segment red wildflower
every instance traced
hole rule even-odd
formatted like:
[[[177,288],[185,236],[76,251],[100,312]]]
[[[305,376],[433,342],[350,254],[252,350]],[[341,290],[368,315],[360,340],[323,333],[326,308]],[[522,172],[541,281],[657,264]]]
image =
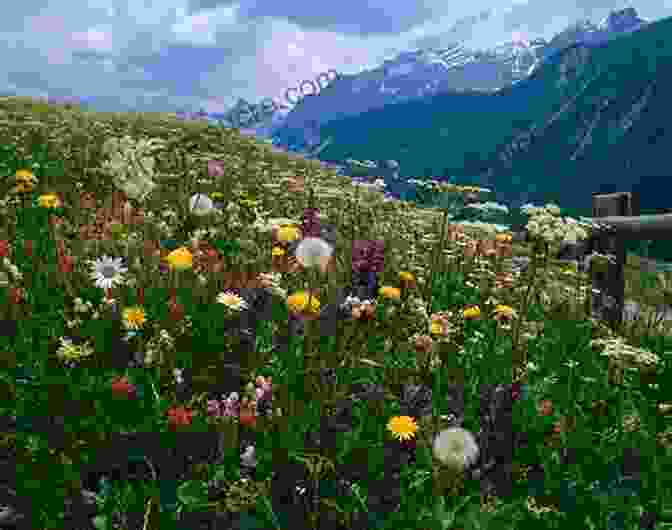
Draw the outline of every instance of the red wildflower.
[[[240,417],[239,415],[239,420],[240,424],[246,426],[250,427],[254,427],[256,424],[256,417],[252,414],[245,413],[241,413]]]
[[[24,298],[24,292],[22,288],[10,287],[8,290],[8,297],[10,304],[16,305],[22,302]]]
[[[185,312],[184,306],[174,300],[171,300],[168,305],[169,309],[169,315],[171,319],[176,322],[180,321],[184,318]]]
[[[538,403],[537,409],[539,414],[543,416],[548,416],[552,414],[553,410],[553,404],[551,400],[546,399],[542,400]]]
[[[59,253],[58,257],[58,261],[59,271],[64,274],[72,272],[73,268],[74,262],[72,257],[68,255]]]
[[[131,398],[135,397],[135,386],[129,383],[126,376],[114,379],[111,385],[112,392],[115,396],[127,398],[131,399]]]
[[[173,407],[168,410],[168,422],[169,428],[174,429],[181,425],[190,425],[194,414],[194,412],[182,406],[177,407]]]
[[[513,383],[511,387],[512,399],[516,402],[519,398],[520,400],[522,388],[520,383]]]
[[[9,241],[7,240],[0,240],[0,258],[2,257],[6,257],[10,254],[11,250],[11,246]]]
[[[144,303],[144,288],[142,287],[138,287],[136,293],[137,291],[137,304],[139,305],[143,305]]]

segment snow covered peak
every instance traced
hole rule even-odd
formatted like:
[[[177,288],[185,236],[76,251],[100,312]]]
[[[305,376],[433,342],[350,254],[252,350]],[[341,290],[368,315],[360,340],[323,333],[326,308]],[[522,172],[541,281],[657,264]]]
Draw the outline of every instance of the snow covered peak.
[[[637,11],[632,7],[627,7],[623,9],[613,11],[599,23],[598,28],[603,31],[620,32],[629,32],[639,28],[647,22],[638,16]]]

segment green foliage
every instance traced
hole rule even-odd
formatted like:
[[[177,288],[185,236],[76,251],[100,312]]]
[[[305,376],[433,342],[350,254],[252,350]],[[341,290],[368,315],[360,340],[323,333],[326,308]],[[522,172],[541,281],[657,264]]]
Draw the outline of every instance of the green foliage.
[[[523,318],[510,324],[495,322],[475,263],[459,258],[456,264],[437,259],[423,275],[429,286],[403,288],[401,301],[380,300],[371,322],[341,319],[336,337],[317,337],[321,322],[305,320],[306,336],[296,333],[285,347],[273,340],[290,335],[290,316],[284,296],[273,294],[267,314],[257,323],[255,348],[245,348],[227,324],[241,317],[219,304],[195,300],[192,271],[166,276],[146,265],[143,276],[147,325],[123,346],[124,331],[113,310],[101,307],[103,294],[84,273],[71,279],[71,291],[54,288],[40,268],[31,277],[16,340],[1,342],[15,359],[16,371],[2,367],[3,395],[16,396],[6,412],[17,416],[16,446],[22,453],[15,470],[21,494],[46,497],[39,514],[40,527],[62,527],[65,500],[80,477],[80,464],[106,460],[98,451],[112,433],[156,434],[169,454],[188,453],[194,459],[172,480],[154,478],[154,466],[164,465],[151,444],[138,444],[124,453],[124,464],[150,463],[152,472],[146,481],[114,481],[98,491],[99,512],[94,524],[101,528],[125,513],[144,514],[148,528],[169,527],[190,511],[241,510],[241,527],[287,529],[290,518],[270,502],[267,484],[283,461],[297,462],[321,481],[322,506],[346,520],[356,513],[366,512],[368,529],[518,527],[525,523],[558,527],[564,523],[562,514],[530,515],[525,503],[535,484],[522,483],[511,499],[502,499],[493,513],[480,506],[478,486],[466,484],[463,495],[435,496],[431,444],[434,420],[452,411],[446,384],[459,384],[464,391],[464,426],[475,432],[479,428],[481,384],[510,382],[512,363],[528,369],[526,395],[515,406],[516,427],[531,434],[531,449],[516,455],[525,463],[541,462],[549,475],[540,493],[568,498],[566,511],[599,512],[592,520],[601,525],[615,508],[609,498],[638,488],[604,471],[632,445],[656,454],[654,433],[665,428],[650,413],[664,393],[629,372],[618,389],[607,381],[607,361],[589,346],[597,332],[588,320],[554,319],[540,292],[555,270],[549,259],[536,263],[538,278],[520,277],[517,287],[497,292],[497,303],[511,304]],[[401,384],[422,381],[434,390],[430,419],[417,433],[416,461],[402,466],[400,483],[403,493],[398,511],[385,515],[370,504],[373,480],[384,478],[391,461],[388,420],[402,410]],[[257,416],[253,427],[233,417],[209,418],[207,410],[208,391],[222,379],[224,364],[240,364],[240,393],[256,375],[272,376],[274,409],[280,408],[283,415]],[[368,236],[381,234],[390,250],[380,280],[396,287],[398,271],[415,264],[399,233],[415,229],[416,261],[428,269],[427,256],[438,254],[435,243],[425,244],[422,236],[433,235],[416,220],[390,209],[393,224],[377,232],[378,214],[390,207],[367,197],[367,220],[357,219]],[[205,129],[189,140],[193,156],[228,148],[231,159],[245,155],[237,184],[257,194],[267,174],[310,171],[286,160],[266,173],[253,167],[265,155],[244,141]],[[381,399],[354,400],[352,430],[338,433],[322,455],[306,447],[307,434],[322,432],[324,417],[360,383],[383,385]],[[34,237],[36,261],[54,264],[56,256],[46,213],[29,206],[18,209],[20,230],[12,241],[16,264],[27,273],[34,261],[21,251],[23,239]],[[427,318],[410,312],[410,297],[424,298],[431,292],[431,313],[452,312],[453,336],[435,339],[431,358],[439,365],[428,368],[420,364],[413,336],[429,334]],[[564,415],[580,416],[579,428],[565,434],[566,447],[587,447],[595,469],[575,469],[577,488],[571,487],[566,469],[558,464],[559,448],[545,445],[549,428]],[[251,257],[248,247],[270,248],[268,233],[250,235],[248,225],[233,228],[225,225],[211,241],[228,266]],[[70,367],[58,362],[54,354],[58,338],[71,335],[89,339],[95,344],[94,362]],[[352,281],[352,264],[339,260],[337,275],[285,274],[281,286],[291,293],[317,282]],[[365,234],[352,231],[353,219],[345,216],[364,207],[344,200],[327,214],[339,219],[337,253]],[[305,205],[302,196],[269,197],[269,217],[300,217]],[[349,487],[353,494],[340,495],[331,472],[355,461],[365,469],[365,478]],[[243,482],[238,442],[254,434],[258,475]],[[117,365],[123,353],[146,353],[152,339],[164,361],[133,369]],[[197,411],[185,433],[168,433],[167,414],[176,405]],[[205,432],[222,436],[219,459],[194,455],[200,447],[190,435]],[[663,359],[659,376],[669,368],[668,342],[639,333],[639,342]],[[192,396],[183,397],[172,368],[193,366]],[[101,309],[97,319],[88,313],[75,323],[72,299],[75,295]],[[169,236],[157,229],[165,250],[185,246],[193,231],[181,225],[185,234]],[[135,400],[112,394],[112,380],[125,375],[136,390]],[[625,411],[641,414],[644,425],[639,433],[625,433],[621,425]],[[600,398],[614,405],[608,417],[594,420],[587,418],[592,402]],[[172,287],[188,321],[171,322],[167,298]],[[472,305],[482,306],[483,314],[475,321],[462,321],[462,308]],[[547,418],[536,414],[539,399],[551,399],[557,409]],[[167,173],[184,174],[178,157],[161,160]],[[327,385],[314,375],[323,367],[335,368],[335,381]],[[648,483],[645,502],[660,502],[663,488]],[[598,479],[606,492],[589,501],[589,486]],[[514,355],[524,332],[528,334],[523,363]],[[56,435],[46,436],[42,430],[46,420],[61,426]],[[209,481],[223,483],[215,501],[209,498]],[[182,203],[192,190],[186,185],[170,199]],[[167,134],[161,125],[146,125],[149,135]],[[173,345],[157,341],[162,328],[175,340]],[[119,299],[139,303],[131,289]],[[108,189],[109,182],[102,179],[94,189]],[[577,297],[575,282],[569,281],[570,296]],[[122,252],[116,241],[106,253]],[[68,207],[59,212],[73,223]],[[321,174],[315,182],[334,184]],[[488,267],[504,266],[489,257]],[[535,280],[528,298],[526,282]],[[8,293],[2,288],[0,300],[6,301]],[[331,302],[320,294],[323,306]],[[109,125],[117,133],[124,127]]]

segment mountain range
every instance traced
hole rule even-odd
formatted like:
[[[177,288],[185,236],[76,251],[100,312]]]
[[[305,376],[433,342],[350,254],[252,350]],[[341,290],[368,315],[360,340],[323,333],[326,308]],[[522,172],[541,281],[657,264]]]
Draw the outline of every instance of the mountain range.
[[[320,127],[320,135],[333,140],[318,157],[325,161],[394,159],[399,162],[401,177],[453,178],[459,182],[479,185],[494,190],[494,196],[488,198],[515,208],[525,203],[557,202],[568,214],[591,216],[592,194],[634,190],[640,195],[641,213],[671,211],[672,182],[668,151],[672,141],[669,95],[672,83],[672,17],[645,24],[605,41],[596,40],[574,43],[550,55],[528,76],[493,93],[480,91],[448,92],[391,105],[327,123]]]
[[[648,23],[639,17],[635,9],[630,7],[612,13],[596,25],[585,19],[573,24],[547,42],[543,39],[509,41],[485,50],[469,50],[459,43],[440,49],[426,48],[403,52],[376,68],[353,75],[344,75],[317,95],[303,98],[282,120],[278,120],[264,132],[272,131],[276,143],[286,145],[319,143],[319,134],[314,133],[323,125],[331,121],[361,114],[368,111],[449,92],[472,92],[493,93],[515,84],[528,77],[544,62],[559,52],[575,44],[598,45],[620,35],[641,29]],[[307,129],[310,137],[305,134]]]

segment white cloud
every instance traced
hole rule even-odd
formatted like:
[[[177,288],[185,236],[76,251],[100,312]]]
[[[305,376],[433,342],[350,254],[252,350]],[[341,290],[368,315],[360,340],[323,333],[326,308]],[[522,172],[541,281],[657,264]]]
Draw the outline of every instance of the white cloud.
[[[547,0],[476,0],[448,5],[444,0],[428,0],[424,2],[391,2],[387,0],[341,0],[332,4],[307,0],[222,0],[68,0],[24,0],[7,4],[0,19],[0,42],[3,64],[0,79],[1,90],[13,90],[25,94],[65,92],[83,97],[99,97],[125,105],[148,98],[168,111],[184,105],[222,111],[240,97],[256,103],[267,96],[283,100],[285,91],[332,69],[346,75],[375,67],[397,53],[425,42],[438,46],[450,44],[458,34],[468,47],[485,47],[510,38],[514,30],[529,39],[539,36],[549,37],[572,21],[588,16],[597,22],[609,9],[623,7],[623,0],[559,0],[550,4]],[[633,5],[643,18],[654,19],[672,15],[670,0],[643,0]],[[493,11],[494,15],[479,20],[479,14]],[[462,20],[461,30],[454,30],[455,23]]]
[[[210,45],[215,43],[215,39],[214,26],[211,22],[211,16],[204,14],[187,16],[178,23],[174,24],[172,28],[175,34],[181,41],[195,44]]]
[[[95,28],[90,28],[84,32],[78,32],[72,33],[70,39],[74,45],[75,45],[97,51],[106,52],[112,51],[112,36],[109,30],[107,31]]]

